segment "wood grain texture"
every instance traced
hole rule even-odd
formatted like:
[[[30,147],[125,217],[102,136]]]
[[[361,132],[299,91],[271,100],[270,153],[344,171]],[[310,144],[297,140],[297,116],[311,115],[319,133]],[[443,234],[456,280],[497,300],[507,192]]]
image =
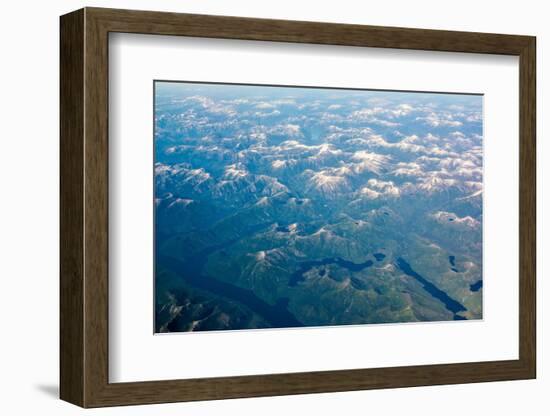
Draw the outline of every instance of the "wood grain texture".
[[[85,106],[84,151],[85,166],[84,179],[85,192],[84,201],[85,217],[84,221],[85,243],[84,270],[85,275],[84,286],[86,295],[84,308],[85,314],[84,330],[86,335],[85,350],[85,407],[96,401],[108,379],[108,199],[108,33],[100,27],[100,22],[86,12],[85,29],[85,42],[86,48],[84,54],[86,65],[84,69],[85,89]]]
[[[105,9],[87,8],[62,17],[61,24],[61,398],[84,407],[90,407],[310,393],[534,378],[536,374],[535,295],[535,201],[535,106],[535,41],[534,37],[350,25]],[[127,383],[108,383],[108,32],[115,32],[357,46],[513,55],[520,56],[520,271],[520,355],[519,360],[352,370]]]
[[[462,52],[519,55],[520,51],[528,44],[530,37],[468,32],[416,29],[312,22],[203,15],[93,8],[87,8],[86,11],[102,24],[105,29],[112,32],[117,32],[216,38],[239,39],[353,46]]]
[[[519,322],[520,350],[520,359],[529,370],[532,377],[536,378],[536,41],[533,37],[520,54],[520,98],[519,109],[520,121],[519,142],[520,169],[519,194],[520,198],[519,215],[520,256],[519,260],[520,316]]]
[[[83,307],[84,301],[83,278],[84,231],[83,226],[83,198],[84,194],[83,181],[84,164],[83,149],[84,116],[83,112],[84,100],[84,80],[83,76],[84,62],[84,11],[78,11],[61,19],[60,54],[60,312],[60,398],[79,405],[84,405],[83,379],[85,372],[83,357],[84,339],[84,320]]]

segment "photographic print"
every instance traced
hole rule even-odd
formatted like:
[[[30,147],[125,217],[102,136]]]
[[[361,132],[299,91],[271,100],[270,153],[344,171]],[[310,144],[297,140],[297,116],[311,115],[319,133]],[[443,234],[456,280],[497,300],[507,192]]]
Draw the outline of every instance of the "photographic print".
[[[163,81],[154,82],[155,333],[402,323],[482,319],[483,129],[483,95],[467,94]]]

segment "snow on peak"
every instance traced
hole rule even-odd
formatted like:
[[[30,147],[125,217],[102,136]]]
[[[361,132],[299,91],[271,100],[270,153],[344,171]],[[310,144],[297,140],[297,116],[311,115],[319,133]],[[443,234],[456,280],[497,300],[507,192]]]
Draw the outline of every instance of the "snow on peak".
[[[396,169],[391,173],[395,176],[400,177],[419,177],[423,175],[423,172],[420,165],[415,162],[406,163],[408,162],[400,162],[396,165]]]
[[[184,180],[184,182],[188,183],[192,183],[196,185],[198,185],[202,183],[211,179],[211,175],[203,168],[200,168],[196,169],[192,169],[186,172],[186,176]]]
[[[443,178],[439,176],[437,172],[436,172],[423,179],[419,185],[418,184],[418,189],[431,193],[434,192],[438,192],[447,190],[450,188],[459,184],[457,180],[448,178]]]
[[[359,193],[363,196],[368,199],[376,199],[380,197],[399,197],[400,191],[398,187],[394,185],[393,181],[384,181],[373,178],[367,181],[367,186],[362,187]]]
[[[346,178],[341,176],[332,175],[326,171],[322,171],[316,173],[312,176],[311,181],[317,189],[327,192],[336,192],[342,187],[348,187],[348,182]]]
[[[463,228],[477,228],[481,225],[479,221],[470,216],[460,217],[455,214],[451,212],[442,211],[438,211],[430,215],[431,217],[440,223],[449,226]]]
[[[384,167],[386,166],[390,159],[388,156],[387,156],[362,150],[360,151],[356,151],[351,158],[360,162],[354,166],[357,173],[365,171],[370,171],[375,173],[380,174]]]
[[[272,162],[272,168],[276,169],[280,169],[286,167],[287,163],[287,161],[283,160],[276,160]]]
[[[229,179],[235,179],[247,176],[248,172],[246,170],[242,165],[238,164],[232,164],[225,167],[224,176]]]
[[[326,143],[322,144],[318,146],[318,151],[317,156],[328,155],[336,155],[341,154],[344,152],[340,149],[336,149],[333,144]]]
[[[194,202],[192,199],[182,198],[176,198],[175,200],[171,202],[168,206],[168,208],[170,208],[177,205],[180,206],[186,207],[187,206]]]

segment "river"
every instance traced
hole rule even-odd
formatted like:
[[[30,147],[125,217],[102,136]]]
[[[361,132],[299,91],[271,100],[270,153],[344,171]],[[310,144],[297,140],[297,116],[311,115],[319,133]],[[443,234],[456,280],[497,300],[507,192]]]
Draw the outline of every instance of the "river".
[[[422,284],[423,288],[434,297],[442,302],[448,310],[452,312],[455,320],[461,320],[466,318],[456,314],[459,312],[468,310],[464,306],[454,299],[447,295],[447,293],[440,289],[413,270],[409,263],[406,262],[403,258],[399,257],[396,262],[396,265],[406,274],[412,277]]]

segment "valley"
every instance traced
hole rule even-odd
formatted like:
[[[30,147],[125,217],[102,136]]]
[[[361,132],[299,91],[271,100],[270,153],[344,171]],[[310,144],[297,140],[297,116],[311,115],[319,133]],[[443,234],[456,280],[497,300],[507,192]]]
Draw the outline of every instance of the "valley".
[[[156,85],[155,128],[155,319],[157,332],[177,332],[482,319],[482,140],[481,101],[479,96],[219,85],[162,82]]]

